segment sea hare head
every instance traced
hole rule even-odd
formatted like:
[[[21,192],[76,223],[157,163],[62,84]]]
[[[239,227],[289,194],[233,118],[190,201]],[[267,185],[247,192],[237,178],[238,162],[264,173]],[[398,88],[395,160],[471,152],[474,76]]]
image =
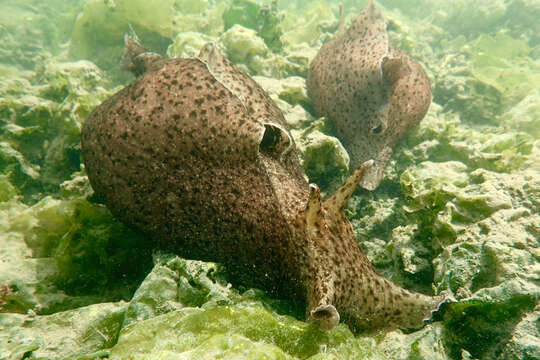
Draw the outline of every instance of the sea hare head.
[[[420,64],[411,58],[403,51],[390,44],[386,28],[386,22],[372,0],[369,2],[350,27],[338,34],[335,39],[323,45],[310,66],[307,81],[308,92],[318,113],[327,117],[333,124],[337,134],[349,153],[352,169],[368,159],[374,159],[375,163],[362,182],[363,187],[371,190],[377,187],[384,175],[384,169],[392,153],[392,149],[408,130],[416,126],[426,114],[431,101],[431,91],[428,79]]]
[[[333,328],[341,320],[358,330],[402,328],[410,329],[421,327],[444,300],[444,296],[428,296],[403,289],[378,274],[358,245],[350,222],[346,219],[344,210],[355,189],[362,181],[375,161],[370,160],[361,164],[332,196],[325,200],[321,200],[318,186],[310,184],[310,194],[305,211],[302,215],[306,225],[305,236],[307,240],[308,259],[316,263],[304,266],[308,271],[306,275],[307,293],[307,318],[318,324],[321,329],[326,330]]]

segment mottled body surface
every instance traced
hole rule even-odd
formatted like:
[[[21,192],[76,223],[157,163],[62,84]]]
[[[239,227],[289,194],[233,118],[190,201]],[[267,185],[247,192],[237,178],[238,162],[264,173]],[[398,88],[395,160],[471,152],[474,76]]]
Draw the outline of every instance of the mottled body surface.
[[[107,205],[120,220],[143,231],[162,246],[188,258],[224,263],[238,282],[306,300],[308,320],[316,321],[322,329],[331,329],[339,322],[340,314],[352,325],[361,328],[419,326],[441,299],[412,293],[398,287],[377,274],[359,247],[343,210],[348,199],[371,165],[370,161],[363,164],[331,198],[322,202],[317,185],[308,185],[301,172],[294,144],[278,108],[254,81],[231,64],[212,44],[204,46],[198,58],[164,60],[149,56],[146,60],[141,54],[127,55],[142,61],[135,69],[142,75],[95,110],[84,123],[82,143],[86,169],[94,190],[104,198]]]
[[[403,51],[390,44],[386,28],[386,22],[378,9],[371,0],[347,30],[339,32],[333,40],[323,45],[310,66],[307,81],[308,92],[318,113],[327,117],[332,123],[338,136],[349,153],[352,169],[368,159],[374,159],[375,163],[362,182],[363,187],[370,190],[376,188],[384,176],[384,169],[391,156],[393,148],[408,130],[418,124],[425,115],[431,101],[431,91],[428,79],[420,64],[411,58]]]
[[[294,151],[281,162],[272,159],[273,154],[270,146],[267,153],[258,151],[265,128],[265,119],[280,124],[284,119],[275,116],[276,110],[256,109],[248,103],[244,103],[210,72],[206,63],[198,59],[172,59],[161,63],[161,67],[138,78],[129,86],[101,105],[86,122],[83,134],[84,158],[92,185],[96,192],[105,195],[107,204],[118,218],[158,239],[164,245],[190,258],[225,262],[230,266],[240,267],[238,274],[252,273],[252,265],[276,279],[283,278],[274,272],[292,273],[284,266],[278,266],[283,251],[289,250],[275,248],[289,245],[285,242],[276,242],[271,239],[290,239],[288,222],[280,208],[270,177],[286,173],[287,181],[298,182],[296,194],[288,194],[298,208],[307,198],[306,184],[299,170]],[[252,97],[267,95],[252,81],[246,85],[246,92],[257,93]],[[270,175],[264,163],[274,164],[277,169]],[[260,241],[269,245],[260,249]],[[264,277],[252,277],[263,282]],[[223,247],[220,241],[230,245]],[[237,94],[245,89],[236,89]],[[274,103],[265,101],[270,107]]]

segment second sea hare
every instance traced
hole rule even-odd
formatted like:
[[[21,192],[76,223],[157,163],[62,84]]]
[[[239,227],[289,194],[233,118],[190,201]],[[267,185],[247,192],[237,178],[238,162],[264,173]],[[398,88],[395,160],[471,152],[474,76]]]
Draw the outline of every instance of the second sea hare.
[[[425,115],[431,102],[431,90],[428,79],[420,64],[411,58],[404,52],[390,43],[386,27],[386,22],[372,0],[367,5],[347,30],[339,30],[335,39],[323,45],[310,66],[307,79],[307,88],[316,110],[321,115],[326,116],[333,125],[337,135],[348,151],[353,169],[369,159],[374,159],[375,163],[361,183],[364,188],[371,190],[376,188],[384,176],[384,169],[391,156],[394,147],[407,131],[417,125]]]

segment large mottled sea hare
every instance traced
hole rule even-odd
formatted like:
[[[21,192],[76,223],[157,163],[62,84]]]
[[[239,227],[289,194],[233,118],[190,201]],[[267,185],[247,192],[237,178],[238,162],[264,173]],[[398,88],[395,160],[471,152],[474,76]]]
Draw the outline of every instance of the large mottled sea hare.
[[[392,149],[408,130],[416,126],[425,115],[431,102],[431,90],[428,79],[420,64],[408,56],[405,52],[390,44],[385,21],[376,5],[370,0],[366,6],[348,29],[339,31],[334,39],[323,45],[311,64],[307,79],[307,89],[317,112],[326,117],[332,123],[339,138],[349,153],[351,161],[351,169],[372,158],[376,161],[361,183],[364,188],[371,190],[376,189],[384,175],[384,169],[392,154]]]
[[[356,242],[351,225],[345,217],[344,208],[353,191],[373,162],[363,162],[337,192],[322,202],[318,186],[306,182],[301,172],[294,143],[279,109],[253,80],[234,66],[211,44],[205,45],[197,58],[165,59],[147,52],[127,37],[127,61],[122,64],[140,77],[95,109],[84,124],[82,135],[83,155],[91,184],[117,218],[149,235],[159,245],[188,258],[224,263],[238,282],[282,295],[306,300],[307,320],[317,322],[321,329],[330,330],[342,320],[359,330],[386,327],[416,328],[437,308],[442,299],[411,292],[399,287],[377,274]]]

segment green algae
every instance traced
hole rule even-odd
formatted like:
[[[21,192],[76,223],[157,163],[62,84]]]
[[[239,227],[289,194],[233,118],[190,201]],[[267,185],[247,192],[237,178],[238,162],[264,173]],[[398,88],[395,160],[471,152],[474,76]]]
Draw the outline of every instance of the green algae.
[[[284,33],[282,39],[285,44],[291,46],[303,43],[311,44],[318,41],[320,37],[325,35],[325,31],[334,31],[337,27],[337,19],[329,2],[320,0],[307,3],[305,6],[292,13],[288,13],[284,16],[283,23]]]
[[[139,234],[132,234],[112,218],[109,212],[101,206],[96,206],[81,200],[58,200],[47,197],[31,207],[14,200],[2,204],[0,211],[4,220],[2,224],[2,244],[0,255],[5,267],[0,276],[0,283],[5,285],[10,289],[1,308],[5,311],[20,313],[31,311],[41,314],[48,314],[92,303],[100,299],[114,299],[119,297],[137,282],[137,278],[145,274],[144,262],[149,256],[144,254],[145,246]],[[133,268],[133,259],[137,259],[137,267]],[[129,242],[130,246],[122,245],[122,241]],[[106,291],[109,285],[112,291]]]
[[[471,355],[478,358],[496,358],[501,355],[507,339],[518,322],[523,313],[534,308],[537,301],[533,297],[519,296],[507,301],[495,304],[475,301],[453,304],[450,309],[445,315],[447,319],[444,324],[445,328],[445,339],[449,345],[451,355],[457,357],[465,347]]]
[[[298,320],[297,306],[287,301],[277,301],[266,297],[262,292],[251,290],[241,293],[226,282],[226,274],[215,264],[186,260],[167,254],[159,254],[155,259],[155,267],[138,289],[127,309],[118,343],[111,350],[111,359],[160,357],[167,358],[179,357],[187,359],[220,357],[224,358],[319,359],[331,359],[334,353],[349,353],[352,357],[377,359],[382,358],[373,341],[368,339],[356,340],[351,332],[343,325],[328,333],[319,331],[316,326]],[[316,354],[324,347],[327,353],[322,357]]]
[[[540,138],[540,91],[537,91],[528,95],[517,104],[503,114],[501,119],[503,123],[512,128],[520,130],[532,136],[537,139]]]
[[[347,342],[354,339],[351,332],[341,327],[329,333],[320,332],[312,325],[297,321],[290,317],[273,314],[259,305],[238,304],[234,306],[227,305],[205,309],[187,308],[170,312],[164,315],[155,317],[122,330],[119,341],[111,351],[111,359],[121,359],[130,356],[141,359],[150,356],[162,356],[169,359],[178,356],[187,359],[194,359],[203,354],[209,358],[216,356],[223,358],[239,358],[304,359],[327,359],[332,358],[333,349],[347,344],[351,358],[363,359],[376,354],[374,343],[369,341],[356,341],[356,346],[352,347]],[[323,346],[326,350],[326,356],[317,355]],[[160,340],[156,342],[154,336],[148,338],[147,334],[155,334]]]

